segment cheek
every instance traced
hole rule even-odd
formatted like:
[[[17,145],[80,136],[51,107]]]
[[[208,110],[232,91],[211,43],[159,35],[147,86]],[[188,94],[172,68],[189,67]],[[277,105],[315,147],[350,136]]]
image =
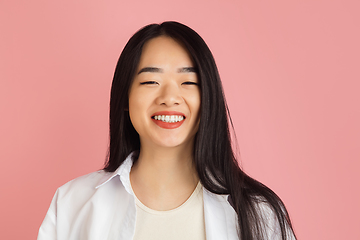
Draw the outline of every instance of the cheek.
[[[143,127],[142,126],[142,122],[138,111],[131,107],[130,103],[129,105],[129,114],[130,120],[136,132],[140,135],[142,132]]]
[[[197,116],[200,112],[201,104],[200,94],[193,94],[189,99],[189,104],[191,104],[191,109],[193,114],[197,114]]]
[[[138,89],[132,89],[129,93],[129,111],[133,113],[135,113],[139,110],[139,106],[141,106],[141,104],[140,104],[142,100],[141,97],[142,96]]]
[[[137,126],[138,126],[138,122],[141,110],[141,105],[140,105],[137,97],[135,96],[137,95],[131,94],[129,98],[129,108],[128,108],[130,119],[135,129],[138,131]]]
[[[141,114],[142,110],[142,106],[140,101],[136,100],[129,99],[129,113],[131,121],[136,121],[136,119],[138,119]]]
[[[201,102],[200,93],[198,97],[196,100],[196,110],[197,124],[196,122],[197,126],[197,130],[200,124],[201,107]]]
[[[130,94],[129,101],[129,112],[130,120],[133,126],[140,136],[141,135],[146,131],[146,130],[150,120],[151,120],[148,116],[147,112],[148,114],[149,105],[150,101],[143,92],[135,91],[134,92]]]

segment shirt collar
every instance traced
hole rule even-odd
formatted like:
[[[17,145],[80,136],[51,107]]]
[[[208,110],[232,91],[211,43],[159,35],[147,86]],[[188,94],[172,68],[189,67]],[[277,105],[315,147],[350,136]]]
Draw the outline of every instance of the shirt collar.
[[[136,152],[131,152],[128,156],[120,166],[113,172],[112,173],[108,173],[102,177],[98,184],[95,188],[97,189],[101,187],[113,179],[114,177],[119,176],[120,180],[124,186],[127,192],[133,195],[133,192],[131,187],[130,178],[130,173],[133,163],[133,157],[135,153]],[[229,195],[220,195],[214,194],[209,191],[205,189],[206,194],[210,195],[219,196],[229,203],[232,207],[233,209],[233,203]]]
[[[130,181],[130,174],[131,168],[133,164],[133,158],[134,152],[133,152],[129,154],[129,155],[124,161],[114,172],[106,174],[99,182],[99,183],[95,188],[97,189],[101,187],[110,181],[117,176],[119,176],[120,180],[128,193],[133,194]]]

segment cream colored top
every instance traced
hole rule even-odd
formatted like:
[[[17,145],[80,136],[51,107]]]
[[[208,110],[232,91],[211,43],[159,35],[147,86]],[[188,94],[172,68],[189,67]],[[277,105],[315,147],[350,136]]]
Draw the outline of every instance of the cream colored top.
[[[166,211],[157,211],[149,208],[142,203],[136,198],[136,219],[134,240],[179,240],[196,240],[205,240],[205,227],[204,218],[203,195],[202,185],[199,182],[193,193],[191,195],[182,205],[174,209]]]

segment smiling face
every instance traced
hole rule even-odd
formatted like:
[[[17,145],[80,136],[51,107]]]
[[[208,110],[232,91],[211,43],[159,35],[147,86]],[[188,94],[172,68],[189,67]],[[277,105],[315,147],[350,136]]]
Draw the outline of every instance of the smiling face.
[[[139,63],[138,68],[129,91],[129,113],[131,121],[140,138],[141,146],[145,145],[152,147],[158,146],[163,147],[193,146],[193,140],[199,126],[200,92],[196,70],[190,56],[185,48],[171,38],[166,36],[160,36],[150,40],[144,45]]]

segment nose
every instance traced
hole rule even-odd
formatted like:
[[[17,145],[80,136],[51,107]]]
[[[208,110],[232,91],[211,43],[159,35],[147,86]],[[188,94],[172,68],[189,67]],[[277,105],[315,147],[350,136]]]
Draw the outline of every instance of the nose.
[[[156,103],[159,105],[165,105],[170,107],[171,106],[178,105],[182,103],[184,101],[181,95],[179,87],[178,88],[177,84],[170,84],[170,83],[163,86],[162,87],[157,98],[156,99]]]

